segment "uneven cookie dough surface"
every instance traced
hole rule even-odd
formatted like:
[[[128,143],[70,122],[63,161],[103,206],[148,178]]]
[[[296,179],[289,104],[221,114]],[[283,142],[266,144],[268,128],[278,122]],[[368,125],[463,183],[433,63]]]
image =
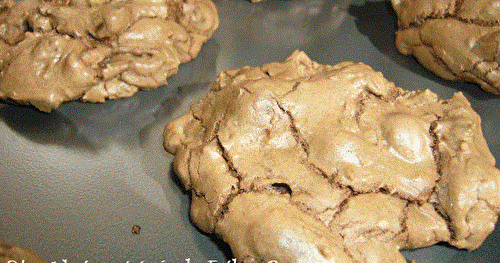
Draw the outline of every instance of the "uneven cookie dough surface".
[[[465,81],[476,82],[485,90],[492,93],[500,94],[500,70],[499,66],[500,58],[499,54],[500,34],[500,0],[466,0],[462,1],[450,0],[427,0],[423,1],[403,0],[392,0],[392,4],[399,18],[399,29],[396,35],[396,46],[401,53],[415,56],[422,65],[444,79],[458,81]]]
[[[268,63],[261,68],[247,67],[222,73],[204,99],[192,105],[190,111],[167,125],[164,135],[166,150],[174,155],[174,168],[182,183],[192,194],[191,219],[201,230],[218,235],[230,245],[235,257],[244,262],[266,262],[270,260],[281,262],[406,262],[399,249],[429,246],[441,241],[470,250],[476,249],[493,230],[500,210],[499,171],[482,135],[480,117],[472,110],[468,101],[461,93],[456,93],[451,99],[443,100],[430,91],[404,91],[364,64],[347,62],[332,66],[319,64],[310,60],[304,52],[296,51],[284,63]]]
[[[41,258],[30,250],[20,247],[13,246],[4,242],[0,241],[0,263],[24,262],[29,263],[47,263],[49,262]]]
[[[218,17],[215,5],[209,0],[70,0],[66,1],[50,0],[27,0],[19,2],[5,0],[0,3],[0,99],[33,105],[43,111],[51,111],[66,101],[81,99],[90,102],[102,102],[106,100],[132,96],[139,90],[152,89],[167,83],[167,78],[177,72],[179,64],[189,61],[197,56],[202,46],[212,35],[218,26]]]

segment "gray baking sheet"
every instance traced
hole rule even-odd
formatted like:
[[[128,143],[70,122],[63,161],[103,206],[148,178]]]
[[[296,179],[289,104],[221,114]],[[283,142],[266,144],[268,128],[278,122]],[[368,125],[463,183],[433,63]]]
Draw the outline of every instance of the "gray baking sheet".
[[[500,97],[485,93],[473,84],[457,83],[441,80],[421,67],[413,58],[400,55],[394,47],[394,33],[397,26],[395,16],[388,1],[356,1],[349,5],[344,1],[318,0],[273,1],[253,4],[243,0],[216,0],[220,17],[220,26],[214,36],[203,48],[198,58],[180,67],[179,73],[169,79],[169,84],[152,91],[142,92],[133,97],[97,104],[70,102],[49,114],[39,112],[33,108],[0,103],[0,240],[30,248],[48,260],[58,262],[209,262],[226,262],[232,258],[229,249],[224,243],[197,230],[188,220],[189,198],[176,181],[172,169],[172,157],[162,149],[162,133],[166,123],[185,112],[190,104],[203,96],[220,71],[246,66],[260,66],[267,62],[282,61],[296,49],[304,50],[313,60],[323,64],[334,64],[346,60],[366,63],[402,88],[410,90],[429,89],[445,98],[450,98],[454,92],[463,92],[471,102],[473,107],[482,117],[484,134],[495,157],[500,160],[500,136],[497,129],[500,118]],[[420,263],[431,262],[497,262],[500,257],[500,230],[495,230],[479,250],[470,253],[444,245],[404,252],[405,256]],[[141,234],[132,234],[132,225],[141,225]]]

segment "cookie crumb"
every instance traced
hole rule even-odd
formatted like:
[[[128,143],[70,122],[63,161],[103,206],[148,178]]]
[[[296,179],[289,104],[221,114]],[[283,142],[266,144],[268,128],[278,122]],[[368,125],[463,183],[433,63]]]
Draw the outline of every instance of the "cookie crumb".
[[[134,234],[140,234],[141,228],[139,225],[133,225],[132,228],[131,232]]]

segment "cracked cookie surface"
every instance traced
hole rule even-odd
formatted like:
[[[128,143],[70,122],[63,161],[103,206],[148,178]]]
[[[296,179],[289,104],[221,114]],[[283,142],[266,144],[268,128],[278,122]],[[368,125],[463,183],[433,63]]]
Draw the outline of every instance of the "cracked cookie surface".
[[[399,28],[396,34],[396,48],[405,55],[413,55],[425,67],[439,76],[448,80],[474,82],[478,84],[485,90],[492,93],[500,94],[500,56],[498,47],[500,42],[500,1],[496,0],[428,0],[422,1],[400,0],[392,0],[392,4],[397,14]]]
[[[334,66],[317,64],[301,51],[295,51],[284,63],[269,63],[260,68],[246,67],[221,73],[205,98],[192,105],[190,111],[167,125],[164,134],[164,148],[174,155],[174,168],[184,187],[191,192],[191,219],[201,230],[218,235],[229,244],[236,257],[242,262],[266,262],[273,259],[282,262],[406,262],[399,249],[429,246],[439,242],[447,242],[460,248],[475,250],[493,230],[500,210],[500,173],[495,167],[495,161],[482,134],[480,119],[462,93],[456,93],[451,99],[443,100],[430,91],[404,91],[363,63],[344,62]]]
[[[177,72],[179,65],[195,58],[203,45],[212,35],[218,26],[218,16],[215,4],[208,0],[27,0],[19,2],[5,0],[0,3],[0,99],[25,104],[30,104],[43,111],[51,111],[64,102],[79,99],[89,102],[103,102],[107,99],[113,99],[133,96],[137,91],[152,89],[167,83],[167,78]]]

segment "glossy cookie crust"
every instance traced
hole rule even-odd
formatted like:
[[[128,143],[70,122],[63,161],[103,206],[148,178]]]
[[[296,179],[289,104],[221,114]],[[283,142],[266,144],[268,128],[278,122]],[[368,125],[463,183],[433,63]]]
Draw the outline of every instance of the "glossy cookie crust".
[[[191,60],[197,56],[202,46],[212,35],[218,26],[218,16],[216,6],[209,0],[71,0],[67,1],[49,0],[28,0],[20,2],[5,0],[0,3],[0,99],[33,105],[42,111],[50,112],[64,102],[79,99],[90,102],[102,102],[106,100],[131,96],[140,90],[152,89],[167,83],[167,78],[177,72],[179,64]]]
[[[385,79],[382,74],[361,63],[344,62],[334,66],[322,65],[310,60],[304,52],[296,51],[285,62],[265,64],[262,68],[247,67],[221,73],[206,97],[192,106],[190,111],[167,125],[164,133],[166,150],[174,155],[174,168],[183,185],[192,193],[191,219],[201,230],[218,235],[230,245],[235,257],[244,262],[259,262],[273,260],[280,262],[406,262],[399,249],[429,246],[439,242],[447,242],[460,248],[475,250],[493,230],[500,208],[499,184],[500,175],[482,134],[480,119],[462,94],[457,92],[451,99],[443,100],[429,90],[413,92],[404,91]]]
[[[405,55],[414,55],[422,65],[444,79],[456,81],[466,81],[478,83],[483,89],[491,93],[500,94],[499,44],[500,40],[500,1],[496,0],[426,0],[422,1],[402,0],[391,0],[398,17],[399,29],[396,34],[396,45],[398,50]]]

